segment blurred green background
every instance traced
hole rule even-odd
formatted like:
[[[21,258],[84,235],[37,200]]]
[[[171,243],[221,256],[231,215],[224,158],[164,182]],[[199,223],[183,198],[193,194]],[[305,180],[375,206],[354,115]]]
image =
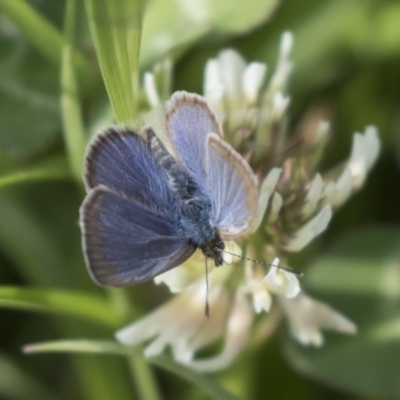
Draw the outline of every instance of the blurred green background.
[[[309,293],[327,302],[358,324],[360,334],[351,338],[328,333],[323,349],[302,348],[288,337],[285,325],[272,340],[259,345],[250,344],[248,350],[227,370],[210,377],[241,399],[363,399],[400,398],[400,3],[395,0],[287,0],[208,1],[149,0],[145,6],[139,76],[168,54],[175,60],[173,88],[201,93],[205,61],[229,46],[240,51],[247,60],[266,62],[270,71],[274,69],[281,33],[287,30],[294,33],[295,45],[292,57],[294,68],[289,91],[291,98],[290,130],[294,132],[302,124],[328,119],[332,125],[332,136],[323,166],[326,170],[348,156],[353,132],[363,130],[368,123],[378,126],[382,143],[381,154],[363,189],[338,211],[326,232],[303,252],[292,259],[291,266],[307,271],[303,284]],[[167,290],[150,283],[127,290],[125,298],[117,291],[106,291],[95,286],[87,274],[81,253],[78,209],[85,193],[78,177],[85,142],[93,132],[112,121],[112,114],[89,29],[86,11],[92,2],[73,1],[31,0],[0,0],[0,395],[0,399],[139,399],[126,359],[121,357],[98,355],[21,355],[23,344],[63,338],[112,339],[115,330],[168,298]],[[157,367],[154,371],[163,399],[212,399],[200,386]],[[79,53],[74,56],[75,72],[68,69],[68,39],[75,43]],[[77,92],[79,109],[60,101]],[[67,131],[86,134],[74,139]],[[66,109],[79,116],[70,120]],[[146,102],[141,98],[137,105],[142,108]]]

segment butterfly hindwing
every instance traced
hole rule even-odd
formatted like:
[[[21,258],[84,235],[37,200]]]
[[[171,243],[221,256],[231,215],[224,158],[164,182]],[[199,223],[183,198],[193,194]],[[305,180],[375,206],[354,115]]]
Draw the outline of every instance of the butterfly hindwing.
[[[107,187],[101,185],[89,191],[80,211],[80,221],[83,234],[83,246],[90,275],[97,283],[107,286],[125,286],[140,283],[178,265],[189,257],[195,251],[195,246],[185,237],[181,233],[173,215],[160,215],[140,204],[114,193]]]
[[[207,136],[207,154],[206,158],[207,170],[207,185],[210,189],[212,194],[211,199],[215,215],[216,224],[223,239],[232,239],[241,235],[248,229],[255,216],[257,208],[257,181],[251,169],[245,160],[229,144],[222,140],[220,136],[210,132]]]

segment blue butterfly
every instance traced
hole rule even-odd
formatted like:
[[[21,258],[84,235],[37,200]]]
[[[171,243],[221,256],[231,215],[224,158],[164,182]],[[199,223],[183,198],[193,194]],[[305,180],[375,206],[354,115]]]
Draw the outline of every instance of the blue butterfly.
[[[176,92],[166,105],[164,117],[166,139],[164,145],[150,127],[142,129],[140,135],[125,127],[109,127],[95,137],[89,145],[86,155],[84,178],[87,194],[80,210],[80,221],[84,254],[89,273],[96,283],[106,286],[124,286],[141,283],[184,262],[198,248],[218,266],[223,263],[224,240],[233,239],[241,235],[249,228],[257,209],[257,188],[255,176],[247,163],[222,137],[222,131],[216,117],[202,97],[184,92]]]

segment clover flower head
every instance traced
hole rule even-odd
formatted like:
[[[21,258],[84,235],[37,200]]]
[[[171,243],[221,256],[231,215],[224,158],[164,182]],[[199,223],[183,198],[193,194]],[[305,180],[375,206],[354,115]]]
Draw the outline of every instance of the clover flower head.
[[[302,250],[326,229],[336,210],[362,187],[379,154],[380,144],[377,128],[371,126],[353,136],[352,148],[348,159],[328,172],[317,170],[329,137],[329,124],[324,120],[311,132],[288,133],[288,113],[291,99],[288,94],[288,82],[292,69],[290,55],[294,40],[290,33],[283,33],[276,68],[267,77],[267,66],[259,62],[246,63],[242,56],[232,49],[224,50],[206,63],[204,78],[204,97],[223,127],[224,138],[242,154],[259,179],[257,214],[245,237],[226,243],[224,258],[226,265],[215,269],[208,264],[210,319],[203,317],[206,295],[205,262],[203,253],[198,252],[182,265],[155,278],[155,284],[165,284],[174,295],[170,300],[152,313],[117,333],[118,340],[125,344],[136,344],[150,341],[145,350],[146,356],[154,356],[170,346],[175,360],[200,371],[213,371],[227,367],[245,347],[253,328],[256,314],[270,312],[274,307],[287,318],[292,336],[301,344],[319,346],[323,343],[322,329],[332,329],[345,334],[355,334],[355,324],[329,306],[310,297],[301,289],[299,279],[286,268],[290,254]],[[152,112],[158,110],[165,97],[157,87],[156,75],[169,69],[157,67],[155,71],[145,75],[144,89]],[[207,358],[198,358],[199,350],[222,338],[222,347],[217,353]],[[273,260],[270,265],[264,261]]]

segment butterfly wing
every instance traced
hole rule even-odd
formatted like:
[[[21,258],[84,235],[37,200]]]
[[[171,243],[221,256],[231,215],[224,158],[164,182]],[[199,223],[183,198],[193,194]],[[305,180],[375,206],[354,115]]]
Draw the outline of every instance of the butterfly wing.
[[[227,239],[232,239],[241,235],[248,229],[256,214],[258,198],[257,193],[257,181],[250,167],[240,154],[238,153],[218,135],[210,132],[207,136],[207,153],[206,157],[208,186],[212,191],[211,201],[215,215],[215,222],[222,238]]]
[[[167,181],[166,173],[157,162],[150,147],[143,138],[126,128],[110,127],[92,141],[86,154],[85,181],[88,194],[80,210],[80,221],[83,234],[83,246],[88,269],[93,279],[101,285],[114,286],[124,286],[145,281],[164,271],[179,265],[193,253],[194,247],[183,234],[177,222],[179,218],[175,200]]]
[[[206,181],[206,167],[205,163],[206,145],[206,137],[209,132],[213,132],[222,136],[221,128],[213,112],[211,111],[206,102],[201,96],[181,91],[174,94],[166,105],[166,133],[176,159],[186,168],[199,186],[202,187]]]
[[[84,179],[87,191],[99,185],[106,186],[116,193],[132,199],[141,204],[145,204],[157,211],[165,214],[169,214],[175,203],[172,193],[168,185],[165,173],[154,157],[149,147],[143,138],[127,128],[111,126],[94,138],[90,144],[86,153]]]
[[[167,133],[177,159],[185,166],[196,183],[212,201],[215,223],[222,237],[228,239],[238,237],[248,229],[255,216],[257,208],[257,181],[251,169],[245,160],[229,145],[223,141],[221,129],[216,117],[202,97],[184,92],[177,92],[172,97],[166,108],[166,121]]]
[[[98,284],[106,286],[125,286],[140,283],[150,279],[159,274],[180,264],[192,255],[196,247],[186,238],[180,234],[173,216],[160,215],[140,204],[116,194],[107,187],[100,185],[89,192],[80,210],[80,222],[83,235],[83,245],[87,266],[91,276]]]

